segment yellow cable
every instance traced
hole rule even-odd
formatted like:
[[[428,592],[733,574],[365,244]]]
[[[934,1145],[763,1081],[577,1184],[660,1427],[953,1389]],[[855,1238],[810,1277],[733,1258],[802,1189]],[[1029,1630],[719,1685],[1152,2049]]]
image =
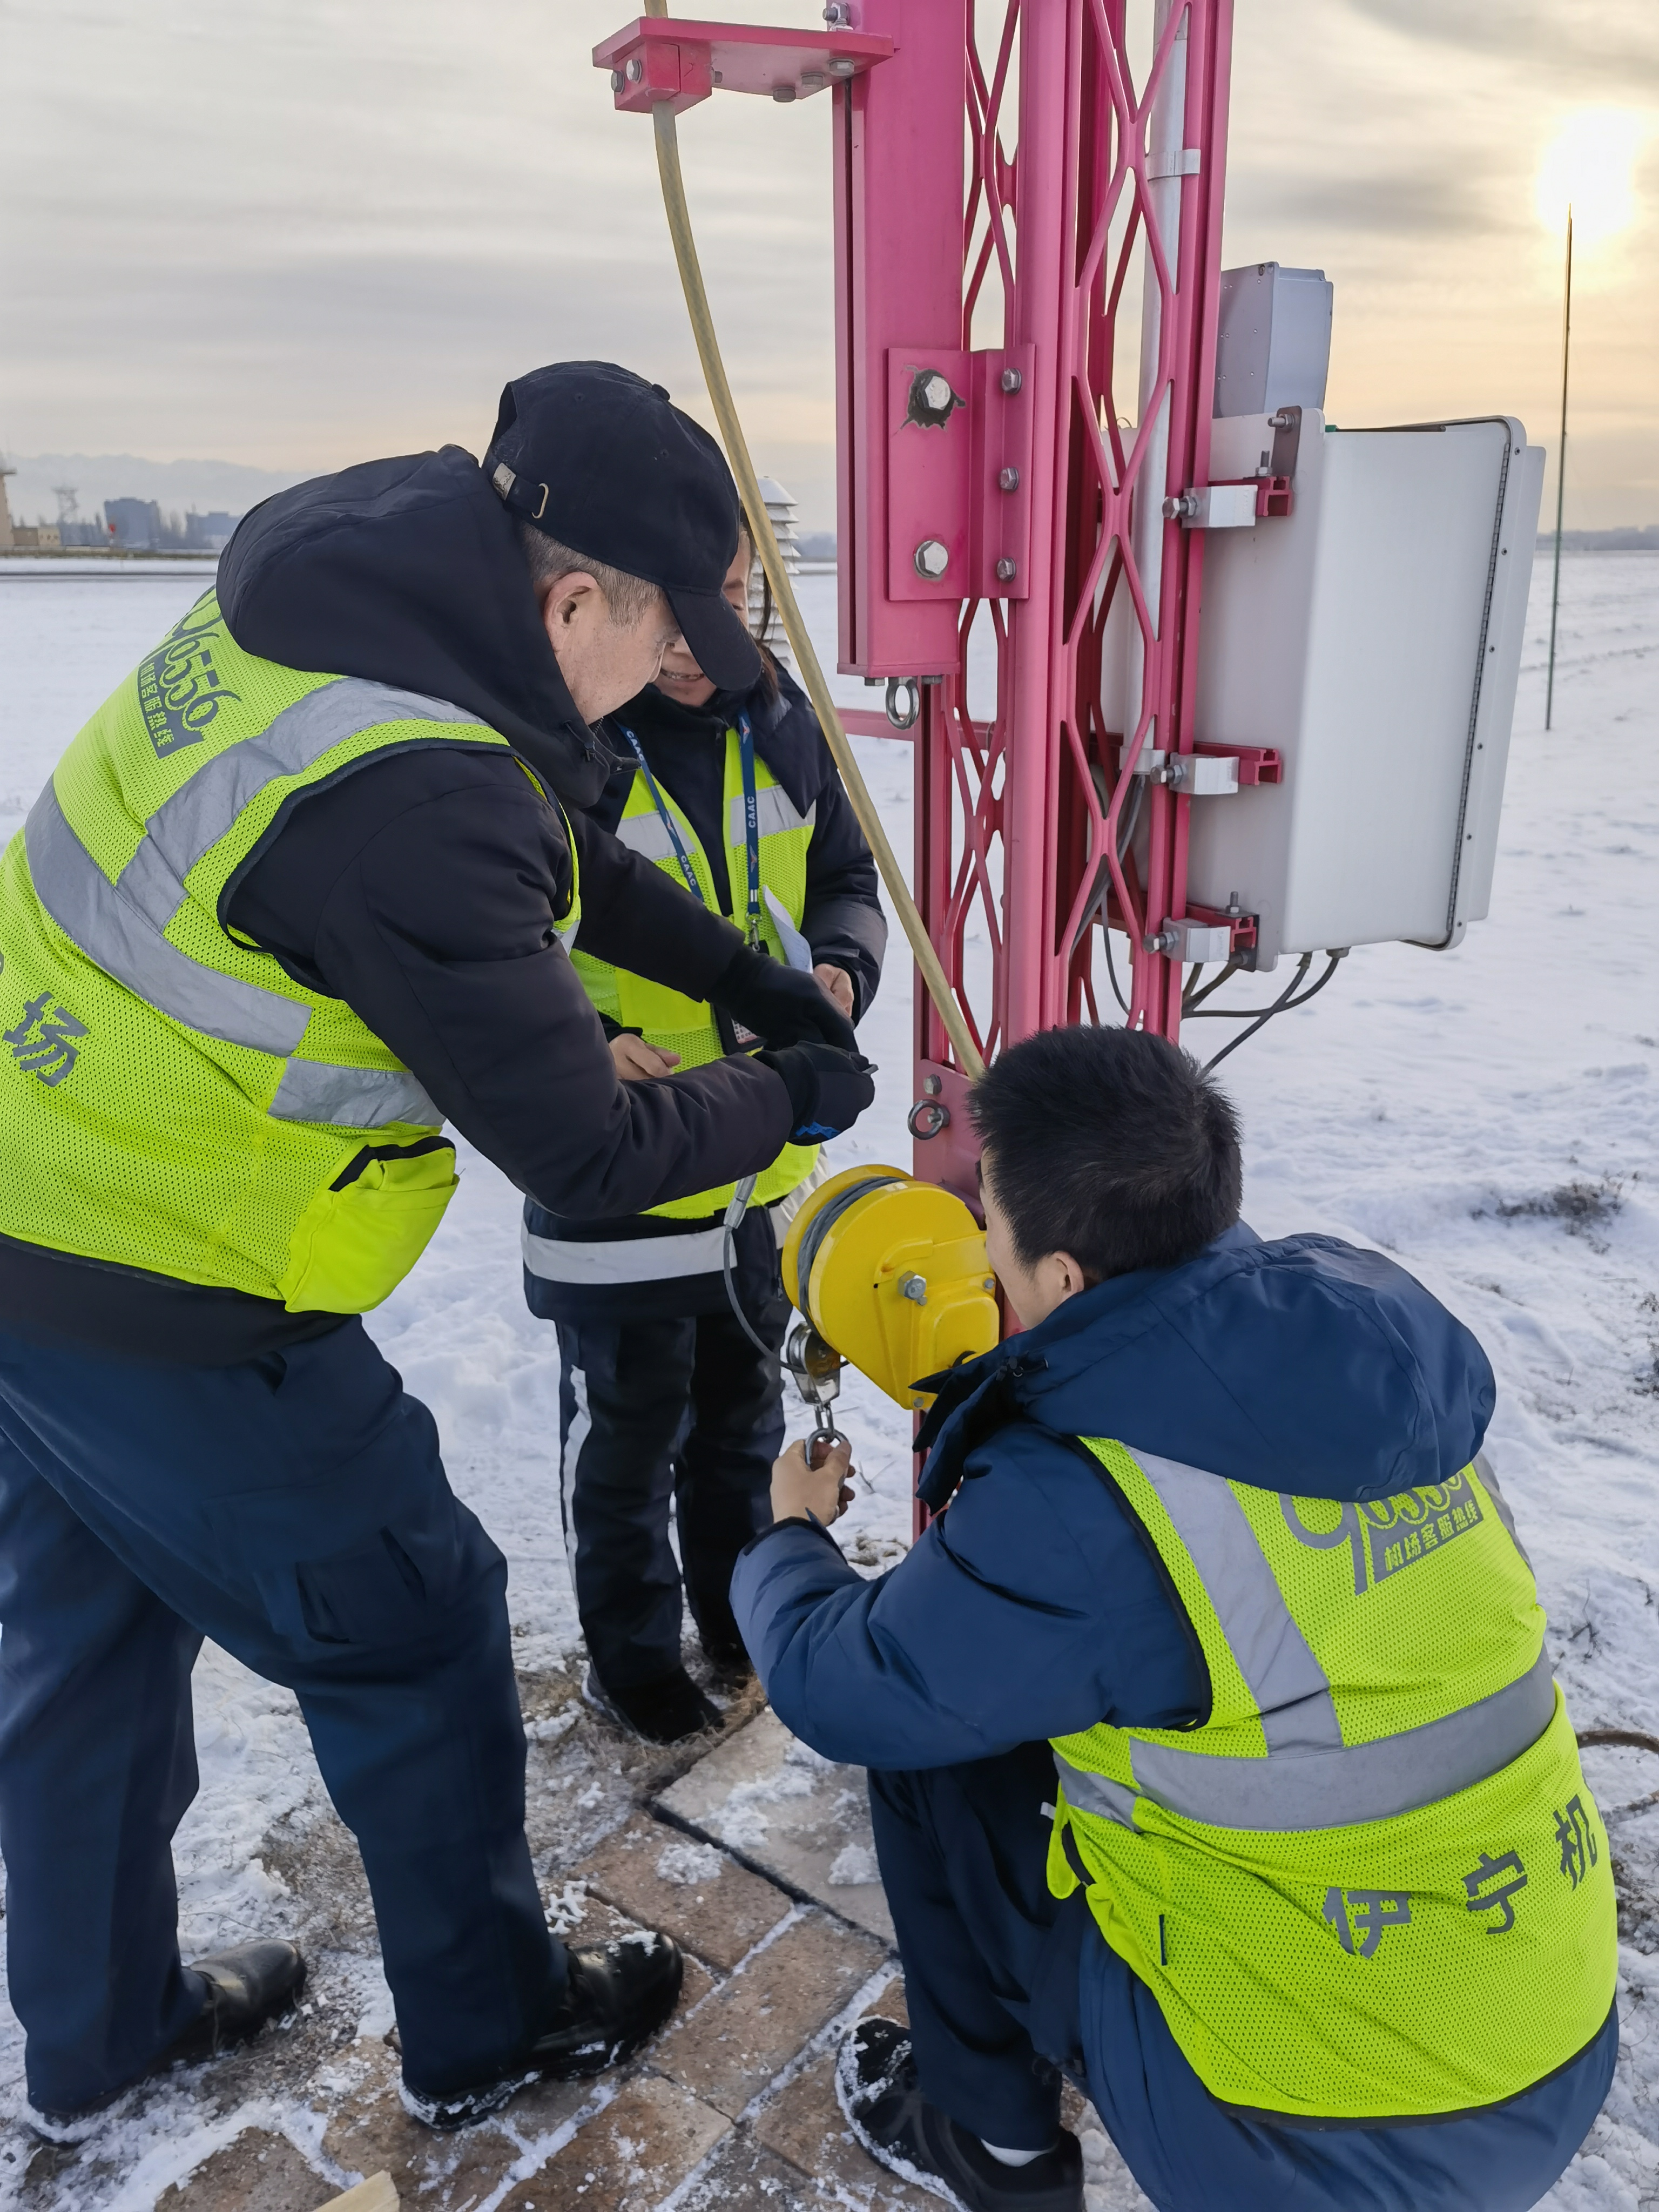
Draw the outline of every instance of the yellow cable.
[[[708,392],[771,592],[821,727],[912,951],[916,964],[963,1072],[976,1079],[985,1066],[893,851],[844,731],[796,601],[779,549],[724,369],[692,234],[679,159],[676,121],[671,105],[663,100],[652,108],[660,178],[672,240]],[[665,15],[667,0],[646,0],[648,15]]]

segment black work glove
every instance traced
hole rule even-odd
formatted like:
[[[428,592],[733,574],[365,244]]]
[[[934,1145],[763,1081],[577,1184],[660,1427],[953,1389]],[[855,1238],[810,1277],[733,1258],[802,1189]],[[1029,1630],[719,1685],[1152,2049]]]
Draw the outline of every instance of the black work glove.
[[[855,1049],[854,1030],[811,974],[792,969],[745,945],[738,950],[710,992],[711,1002],[771,1046],[784,1047],[817,1040],[850,1055]]]
[[[798,1144],[815,1143],[841,1134],[874,1100],[873,1065],[858,1054],[818,1042],[809,1042],[757,1053],[754,1057],[778,1074],[788,1088],[793,1119],[789,1141]]]

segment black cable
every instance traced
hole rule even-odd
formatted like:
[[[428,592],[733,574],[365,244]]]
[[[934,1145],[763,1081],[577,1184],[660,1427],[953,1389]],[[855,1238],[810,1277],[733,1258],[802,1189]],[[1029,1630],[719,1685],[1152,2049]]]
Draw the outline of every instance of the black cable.
[[[1266,1009],[1256,1006],[1193,1011],[1183,1007],[1183,1018],[1208,1018],[1250,1019],[1260,1014],[1296,1010],[1305,1005],[1328,983],[1345,953],[1339,951],[1329,955],[1330,963],[1313,986],[1301,995],[1285,1003],[1277,1001]],[[1291,985],[1293,988],[1299,981],[1299,974]],[[1310,962],[1314,955],[1305,957]]]
[[[1277,1014],[1289,1009],[1295,1000],[1295,995],[1311,967],[1313,954],[1308,953],[1302,956],[1297,974],[1281,998],[1260,1013],[1257,1018],[1205,1064],[1204,1073],[1208,1073]],[[1322,981],[1328,980],[1328,974],[1335,969],[1334,962],[1332,967]]]
[[[1109,977],[1114,996],[1127,1018],[1130,1011],[1118,982],[1110,941],[1111,931],[1103,914],[1103,933]]]
[[[1120,865],[1132,842],[1138,824],[1139,815],[1149,777],[1144,775],[1134,778],[1136,787],[1124,817],[1121,821],[1116,847]]]
[[[789,1371],[777,1348],[768,1345],[755,1330],[740,1304],[734,1279],[736,1228],[745,1212],[757,1178],[751,1176],[738,1185],[723,1223],[722,1248],[722,1275],[726,1297],[732,1313],[748,1339],[770,1365],[775,1365],[781,1376]]]
[[[1202,971],[1201,965],[1195,968],[1183,995],[1182,1012],[1183,1018],[1190,1018],[1192,1012],[1239,970],[1239,964],[1236,958],[1230,958],[1216,977],[1200,990],[1194,989],[1198,976]]]

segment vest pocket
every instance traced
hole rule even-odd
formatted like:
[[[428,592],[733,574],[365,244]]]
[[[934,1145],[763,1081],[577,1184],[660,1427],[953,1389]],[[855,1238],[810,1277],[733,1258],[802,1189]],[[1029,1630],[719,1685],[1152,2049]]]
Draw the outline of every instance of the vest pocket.
[[[428,1245],[457,1186],[453,1146],[436,1137],[407,1147],[364,1147],[332,1184],[315,1193],[296,1224],[289,1245],[287,1265],[276,1285],[289,1311],[365,1312],[381,1303],[412,1268]]]

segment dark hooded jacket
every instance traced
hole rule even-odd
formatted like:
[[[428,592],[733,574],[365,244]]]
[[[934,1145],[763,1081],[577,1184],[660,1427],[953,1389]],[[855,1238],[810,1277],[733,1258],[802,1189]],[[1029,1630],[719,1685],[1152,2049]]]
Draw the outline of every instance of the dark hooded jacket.
[[[931,1449],[921,1494],[943,1511],[899,1565],[873,1582],[860,1578],[827,1536],[805,1522],[786,1522],[755,1540],[739,1559],[731,1593],[739,1626],[779,1717],[818,1752],[842,1761],[898,1770],[952,1765],[1097,1724],[1169,1728],[1191,1723],[1207,1710],[1208,1687],[1197,1638],[1154,1548],[1104,1469],[1073,1440],[1099,1436],[1277,1492],[1360,1501],[1445,1480],[1479,1449],[1494,1404],[1492,1370],[1474,1336],[1408,1273],[1384,1257],[1313,1235],[1267,1243],[1241,1224],[1182,1267],[1117,1277],[1069,1300],[1044,1322],[954,1373],[922,1432]]]
[[[445,1115],[524,1191],[569,1214],[624,1213],[750,1172],[776,1155],[792,1125],[789,1092],[772,1070],[741,1056],[649,1085],[618,1083],[599,1019],[551,927],[568,903],[571,860],[563,821],[507,750],[438,743],[374,757],[288,803],[230,890],[222,918],[306,987],[343,1000],[417,1076]],[[698,998],[708,997],[743,939],[577,811],[599,796],[614,762],[576,710],[545,635],[513,525],[471,456],[453,447],[356,466],[278,495],[246,517],[220,563],[219,600],[230,633],[244,649],[292,667],[376,680],[461,705],[495,730],[568,807],[580,866],[581,947]],[[276,1303],[7,1244],[0,1254],[0,1315],[140,1356],[231,1363],[336,1326],[337,1316],[286,1313]]]
[[[636,773],[624,731],[637,738],[659,782],[684,811],[711,858],[725,848],[726,730],[746,711],[759,755],[801,813],[812,812],[802,928],[815,960],[840,965],[852,980],[855,1022],[867,1012],[878,985],[887,936],[875,866],[811,706],[788,672],[780,669],[743,695],[718,692],[704,705],[692,709],[651,686],[609,722],[622,763],[590,811],[592,822],[608,830],[616,828]],[[647,1279],[559,1281],[525,1268],[526,1302],[538,1316],[560,1321],[641,1321],[726,1310],[727,1294],[720,1271]],[[570,1217],[550,1210],[532,1200],[526,1201],[526,1225],[532,1237],[591,1243],[678,1234],[695,1237],[715,1218]],[[764,1209],[753,1209],[734,1233],[733,1257],[738,1288],[747,1310],[757,1310],[773,1294],[777,1267],[775,1235]],[[730,912],[731,889],[719,864],[711,872],[722,912]]]
[[[724,848],[726,732],[746,712],[758,755],[802,814],[812,813],[802,928],[816,962],[830,962],[845,969],[854,985],[855,1023],[868,1011],[878,985],[887,938],[874,862],[811,707],[788,670],[779,667],[744,694],[718,692],[702,708],[685,707],[652,685],[605,725],[621,763],[590,810],[591,818],[606,830],[615,830],[631,788],[635,768],[623,731],[631,730],[641,744],[659,781],[684,811],[710,855]],[[714,888],[723,912],[730,914],[729,889],[722,869],[714,868]]]

